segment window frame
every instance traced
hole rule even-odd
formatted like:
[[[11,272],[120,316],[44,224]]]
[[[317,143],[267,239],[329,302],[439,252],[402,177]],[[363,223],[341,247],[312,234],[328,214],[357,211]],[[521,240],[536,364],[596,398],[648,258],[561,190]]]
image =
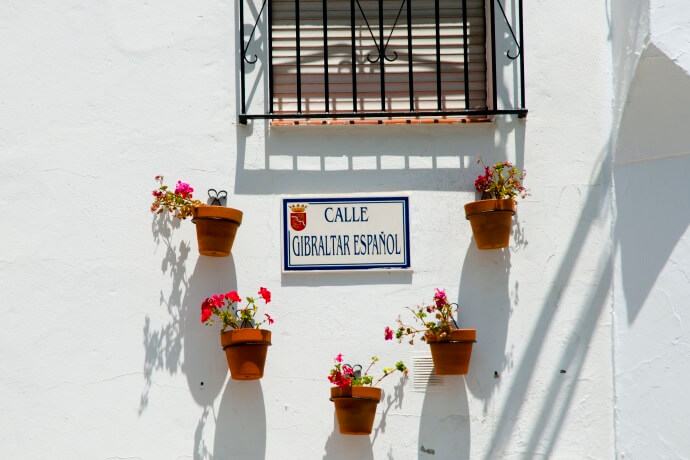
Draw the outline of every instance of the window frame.
[[[353,110],[346,112],[331,112],[326,102],[324,111],[301,111],[301,74],[300,47],[296,46],[296,65],[297,69],[296,92],[298,110],[294,112],[274,112],[273,73],[273,53],[272,0],[262,0],[261,8],[256,15],[256,21],[247,40],[244,39],[246,30],[244,4],[253,0],[239,0],[239,15],[240,103],[238,119],[241,124],[246,124],[251,120],[261,119],[280,120],[303,120],[370,119],[421,118],[432,117],[437,118],[460,117],[464,118],[481,117],[491,117],[499,115],[515,115],[520,118],[525,118],[528,112],[525,105],[524,58],[523,13],[522,0],[512,0],[512,9],[513,15],[517,14],[518,30],[517,37],[506,13],[502,0],[486,0],[485,8],[486,54],[486,109],[469,109],[467,40],[468,35],[464,34],[464,73],[466,108],[461,110],[449,110],[441,108],[441,92],[438,93],[439,102],[437,110],[415,110],[412,102],[413,94],[411,89],[410,96],[410,110],[358,110],[356,98],[357,79],[356,64],[353,62]],[[262,17],[266,18],[265,25],[267,40],[267,58],[261,63],[267,66],[267,107],[263,113],[248,113],[247,108],[246,90],[247,64],[254,66],[260,61],[256,54],[249,56],[248,51]],[[499,108],[497,79],[496,2],[505,21],[505,26],[510,33],[515,51],[507,50],[506,55],[517,67],[519,83],[512,90],[512,95],[516,103],[514,107]],[[300,0],[295,0],[295,42],[300,43]],[[436,12],[436,25],[437,69],[442,65],[440,60],[438,31],[439,23],[439,0],[434,0]],[[462,3],[463,15],[463,28],[467,26],[467,0],[458,0]],[[326,96],[328,96],[328,75],[327,70],[324,74]],[[409,14],[411,0],[401,0],[406,6]],[[437,85],[440,85],[441,76],[437,71]],[[382,94],[385,94],[385,83],[382,78]],[[383,0],[378,0],[380,15]],[[357,0],[350,0],[353,10]],[[326,38],[328,33],[328,28],[324,27]],[[324,50],[327,56],[327,44]],[[321,0],[325,4],[329,0]]]

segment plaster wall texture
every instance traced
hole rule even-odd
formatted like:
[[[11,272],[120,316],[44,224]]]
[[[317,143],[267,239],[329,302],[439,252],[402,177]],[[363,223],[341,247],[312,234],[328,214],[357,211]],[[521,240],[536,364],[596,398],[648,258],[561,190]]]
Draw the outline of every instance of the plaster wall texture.
[[[141,458],[146,459],[306,459],[373,458],[418,459],[614,458],[611,286],[614,276],[611,207],[612,52],[606,4],[587,0],[576,8],[557,2],[525,3],[528,121],[501,117],[492,123],[461,126],[374,126],[269,128],[264,124],[237,125],[235,2],[160,0],[29,2],[6,0],[0,6],[0,155],[0,306],[0,458],[21,459]],[[413,272],[282,275],[280,271],[280,196],[299,193],[347,194],[362,192],[410,195]],[[325,377],[335,354],[360,363],[376,353],[385,364],[425,350],[383,341],[383,331],[406,307],[430,300],[436,286],[462,305],[460,321],[479,332],[468,375],[422,393],[389,378],[370,438],[338,435]],[[216,332],[199,323],[199,304],[209,294],[236,289],[246,296],[261,285],[272,289],[275,320],[265,379],[255,382],[230,381]],[[190,182],[199,192],[214,186],[231,192],[230,205],[246,212],[230,259],[214,259],[198,256],[193,225],[152,218],[148,210],[155,174]],[[531,196],[519,204],[510,251],[476,251],[461,205],[473,199],[478,154],[488,163],[508,158],[526,169]],[[511,70],[499,65],[501,88],[512,83]]]
[[[690,117],[690,66],[688,61],[690,12],[686,5],[672,1],[653,1],[637,5],[640,11],[618,5],[613,8],[615,18],[617,10],[647,18],[641,40],[619,41],[622,47],[614,47],[614,53],[626,54],[632,64],[627,70],[613,72],[619,95],[620,120],[613,138],[614,150],[613,178],[615,187],[613,239],[614,245],[614,346],[616,409],[616,451],[619,458],[686,458],[690,453],[690,443],[686,437],[689,406],[684,395],[684,385],[690,378],[688,371],[689,317],[685,310],[690,294],[690,278],[687,273],[690,206],[687,201],[685,173],[690,165],[690,142],[687,135],[687,121]],[[624,23],[614,21],[613,31],[619,34],[626,29]]]

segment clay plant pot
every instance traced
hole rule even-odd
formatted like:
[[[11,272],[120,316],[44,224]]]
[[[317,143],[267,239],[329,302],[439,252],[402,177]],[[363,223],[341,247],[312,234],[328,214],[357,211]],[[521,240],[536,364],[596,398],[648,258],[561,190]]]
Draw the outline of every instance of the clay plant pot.
[[[199,251],[202,255],[217,257],[225,257],[230,254],[237,230],[241,223],[243,214],[241,210],[219,206],[214,206],[202,205],[194,209],[192,222],[196,224],[197,236]]]
[[[381,389],[374,387],[355,386],[342,388],[338,387],[332,387],[330,400],[334,401],[339,430],[340,434],[359,435],[368,435],[371,433],[375,416],[376,408],[381,398]]]
[[[232,379],[237,380],[256,380],[262,378],[264,373],[264,366],[268,348],[271,344],[271,332],[267,330],[245,328],[247,329],[234,329],[221,332],[221,343],[225,352]]]
[[[427,338],[427,342],[430,346],[435,372],[438,375],[462,375],[467,374],[470,362],[471,354],[473,345],[476,341],[476,329],[455,329],[451,331],[450,337],[443,340],[439,340],[435,337]]]
[[[506,199],[490,199],[477,201],[469,203],[464,206],[466,217],[470,222],[477,247],[482,250],[503,248],[509,246],[512,217],[515,213],[515,201],[511,198]]]

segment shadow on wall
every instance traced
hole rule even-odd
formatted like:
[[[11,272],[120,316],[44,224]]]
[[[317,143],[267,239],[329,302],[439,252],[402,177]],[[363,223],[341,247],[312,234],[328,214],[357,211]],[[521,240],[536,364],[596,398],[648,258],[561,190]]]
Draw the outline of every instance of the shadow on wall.
[[[281,273],[281,286],[310,286],[314,287],[333,286],[376,285],[412,284],[412,271],[384,271],[378,272],[370,271],[365,273],[353,272],[319,272],[317,277],[307,276],[303,273]]]
[[[181,372],[186,376],[192,398],[203,410],[196,430],[194,452],[194,459],[214,458],[209,453],[203,440],[204,426],[212,410],[212,405],[221,392],[228,373],[227,363],[221,348],[218,332],[200,322],[200,307],[202,300],[214,293],[238,289],[234,262],[231,256],[227,258],[216,258],[199,256],[192,274],[188,276],[185,268],[191,248],[187,242],[181,242],[178,251],[173,246],[173,230],[180,225],[164,213],[153,218],[152,233],[157,244],[163,244],[166,250],[160,269],[172,277],[172,288],[167,296],[161,291],[160,305],[166,305],[169,320],[158,328],[152,327],[150,318],[146,316],[143,331],[143,342],[145,349],[144,372],[145,386],[140,399],[139,414],[143,413],[148,407],[154,371],[164,371],[171,375]],[[259,449],[262,439],[249,439]],[[227,385],[223,400],[227,399],[229,390],[235,385]],[[264,436],[263,443],[265,449],[265,433],[257,431],[260,436]],[[219,417],[224,416],[222,401]]]
[[[619,129],[614,173],[617,214],[614,236],[620,254],[623,292],[627,307],[628,323],[633,323],[673,250],[690,224],[690,203],[686,186],[690,162],[690,140],[687,123],[690,118],[690,77],[653,45],[649,45],[640,58],[636,74],[631,86]]]
[[[419,426],[418,443],[418,459],[443,459],[466,460],[470,458],[471,436],[470,421],[468,401],[464,378],[459,376],[445,376],[446,387],[426,387]]]
[[[401,377],[393,390],[393,394],[388,394],[383,390],[381,401],[377,407],[377,416],[378,424],[373,428],[371,436],[350,435],[344,435],[339,433],[337,418],[334,410],[333,415],[333,430],[326,443],[325,448],[324,460],[330,460],[363,459],[361,460],[373,459],[373,446],[380,433],[385,433],[387,424],[387,418],[388,414],[392,408],[401,409],[404,396],[404,387],[407,381],[407,377]]]
[[[337,420],[334,409],[333,414],[333,430],[326,443],[323,460],[349,460],[353,459],[370,460],[374,460],[372,442],[369,436],[363,435],[344,435],[339,433]]]
[[[501,382],[500,377],[505,368],[512,365],[511,357],[505,351],[511,307],[509,292],[510,252],[508,248],[499,250],[483,251],[478,250],[473,238],[466,253],[462,270],[458,303],[460,307],[458,324],[462,328],[472,328],[478,331],[476,344],[474,345],[468,375],[466,379],[467,386],[474,396],[484,402],[484,412],[486,415],[491,399]],[[491,272],[491,276],[485,275]]]
[[[515,155],[515,165],[524,169],[525,121],[500,115],[491,123],[421,126],[417,125],[363,126],[294,126],[269,128],[269,122],[256,122],[237,126],[237,162],[234,194],[247,194],[383,192],[406,190],[474,191],[473,182],[481,170],[474,162],[480,154],[488,164],[506,159],[507,155]],[[260,7],[261,2],[246,1],[243,47],[251,40],[247,57],[256,64],[245,64],[247,113],[268,113],[269,82],[267,77],[268,49],[267,16]],[[517,55],[519,48],[513,39],[506,21],[497,16],[496,35],[498,42],[506,48],[496,51],[498,108],[516,107],[519,93],[519,69],[515,61],[508,58],[506,54]],[[239,113],[241,97],[241,56],[238,51],[235,55],[236,83],[235,92]],[[505,4],[510,24],[518,24],[514,5]],[[235,3],[235,15],[239,16],[239,4]],[[349,57],[343,61],[349,69]]]
[[[522,167],[524,160],[524,122],[516,120],[507,120],[502,118],[492,123],[420,126],[413,125],[393,126],[301,126],[270,128],[260,123],[237,127],[237,160],[235,194],[246,194],[364,192],[381,192],[405,190],[474,191],[473,183],[481,167],[475,163],[480,154],[487,164],[505,159],[509,141],[513,140],[517,166]]]
[[[378,425],[373,429],[373,435],[372,444],[374,444],[380,433],[385,433],[387,425],[386,423],[388,414],[392,408],[401,409],[404,396],[405,385],[409,380],[407,376],[401,376],[399,379],[393,390],[393,395],[387,394],[383,389],[382,399],[376,411],[381,411]]]
[[[545,340],[554,323],[555,314],[564,291],[570,288],[581,251],[587,241],[594,222],[605,220],[609,212],[610,149],[607,145],[601,162],[591,181],[592,185],[585,200],[573,235],[566,249],[541,309],[522,356],[515,358],[517,371],[513,374],[510,388],[504,398],[504,404],[496,416],[497,424],[493,432],[490,445],[484,458],[490,460],[501,457],[511,442],[532,381],[537,378],[535,374]],[[564,347],[557,367],[539,375],[546,391],[541,400],[541,407],[531,419],[537,421],[536,426],[529,429],[530,436],[521,450],[526,456],[538,454],[547,458],[552,454],[572,402],[597,322],[606,305],[612,277],[612,247],[607,247],[602,251],[594,272],[600,280],[589,292],[582,292],[581,313],[577,322],[570,330],[562,330]],[[500,349],[500,345],[493,351],[497,354],[487,359],[497,359]],[[596,430],[596,426],[582,427],[583,430]]]
[[[215,430],[213,456],[209,457],[217,460],[234,458],[246,460],[264,460],[266,450],[266,419],[264,399],[260,380],[250,381],[239,381],[229,380],[222,397],[215,425]]]

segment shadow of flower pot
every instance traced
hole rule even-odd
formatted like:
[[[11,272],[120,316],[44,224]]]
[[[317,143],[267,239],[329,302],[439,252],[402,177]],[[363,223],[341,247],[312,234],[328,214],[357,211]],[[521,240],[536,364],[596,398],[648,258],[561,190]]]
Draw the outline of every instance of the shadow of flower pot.
[[[470,424],[467,394],[463,377],[455,376],[445,376],[446,387],[427,387],[424,398],[421,415],[418,439],[418,459],[442,459],[465,460],[470,458]]]
[[[266,453],[266,413],[262,388],[260,380],[246,381],[238,381],[228,380],[226,387],[221,400],[216,421],[216,428],[214,438],[213,459],[221,459],[264,460]]]
[[[205,298],[217,292],[225,292],[236,289],[237,283],[233,258],[219,258],[199,257],[193,272],[188,281],[182,308],[184,314],[181,319],[183,323],[183,359],[182,370],[188,381],[191,394],[199,405],[204,406],[212,404],[220,393],[229,371],[219,337],[219,325],[210,327],[201,323],[201,314],[200,305]]]
[[[325,452],[323,458],[325,460],[350,460],[354,459],[363,460],[373,460],[373,450],[370,436],[356,436],[340,434],[334,408],[333,411],[333,430],[325,445]]]
[[[509,291],[510,253],[508,249],[489,251],[481,251],[470,241],[462,269],[458,299],[460,307],[459,315],[460,327],[474,328],[477,332],[477,341],[474,345],[468,373],[466,377],[467,387],[475,397],[483,400],[485,410],[501,380],[495,377],[500,375],[510,362],[505,350],[511,306]]]
[[[139,413],[143,413],[147,408],[156,371],[162,371],[173,375],[180,371],[186,376],[192,398],[203,408],[211,406],[221,392],[228,371],[225,358],[218,335],[218,328],[212,328],[201,324],[200,305],[204,298],[216,292],[235,289],[237,284],[233,257],[222,259],[198,257],[192,274],[188,276],[187,269],[191,248],[189,242],[183,241],[176,248],[173,236],[175,219],[171,221],[164,213],[153,218],[152,229],[154,239],[165,251],[161,264],[161,271],[171,276],[171,287],[168,293],[160,293],[160,308],[166,308],[168,313],[162,324],[156,325],[147,314],[143,325],[144,367],[145,386],[140,398]]]

